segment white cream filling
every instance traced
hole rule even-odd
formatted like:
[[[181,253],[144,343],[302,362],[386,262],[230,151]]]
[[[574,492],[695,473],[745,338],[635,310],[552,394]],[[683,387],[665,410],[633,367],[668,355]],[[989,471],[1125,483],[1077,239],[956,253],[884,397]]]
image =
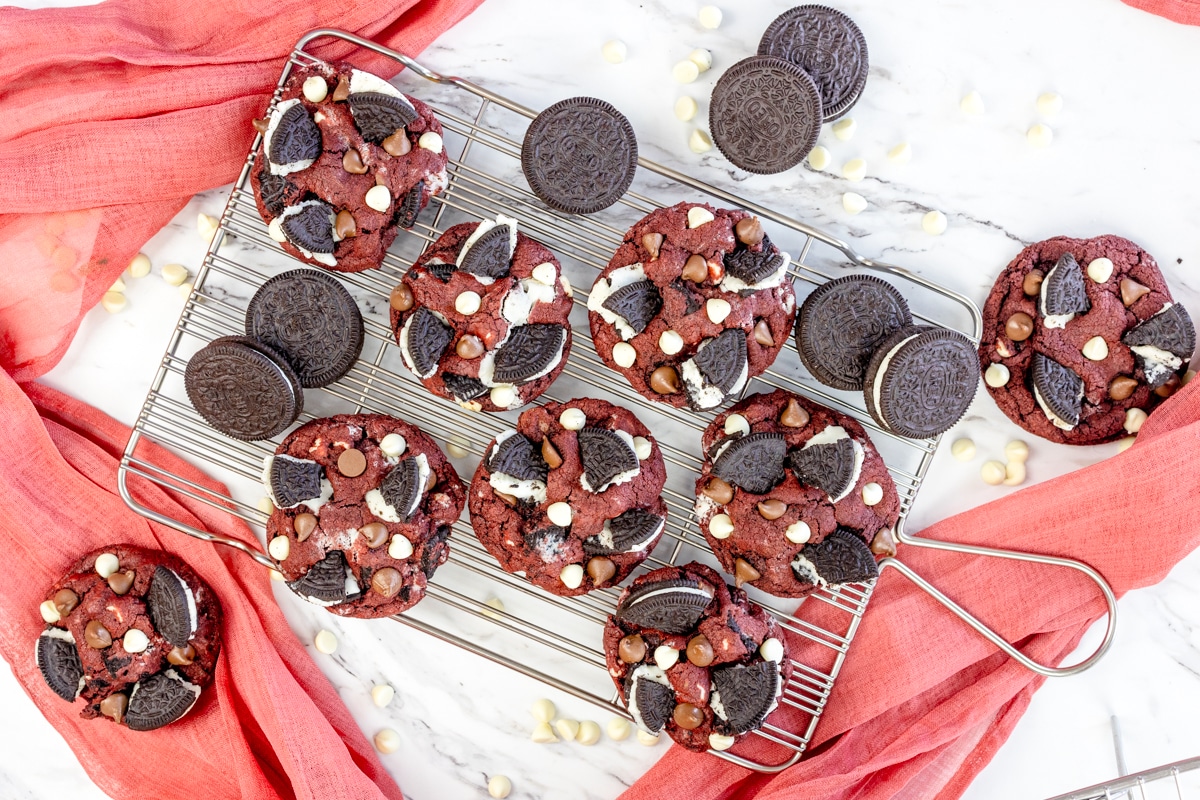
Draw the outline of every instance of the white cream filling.
[[[284,234],[286,240],[299,250],[305,257],[327,266],[334,266],[338,263],[333,253],[312,253],[287,237],[286,230],[282,226],[283,221],[290,216],[297,214],[306,207],[314,205],[327,205],[320,201],[314,200],[307,200],[285,209],[278,219],[280,225],[280,229]],[[330,213],[329,218],[331,231],[336,230],[334,217]]]
[[[789,255],[781,251],[780,255],[782,259],[777,270],[755,284],[748,284],[741,279],[726,273],[719,285],[722,290],[736,293],[747,291],[755,291],[775,288],[782,283],[787,273],[787,269],[790,259]]]
[[[188,612],[189,622],[189,629],[188,638],[190,639],[198,627],[198,611],[193,593],[189,585],[176,573],[172,570],[168,569],[175,577],[184,590]]]
[[[556,296],[555,288],[532,279],[522,279],[516,283],[506,295],[502,303],[501,314],[511,327],[523,325],[528,323],[529,316],[535,304],[553,302]]]
[[[508,258],[511,262],[517,242],[517,229],[518,223],[516,219],[507,217],[502,214],[498,214],[495,221],[485,219],[481,221],[464,243],[457,258],[456,266],[461,269],[467,254],[473,245],[493,228],[499,225],[509,225],[509,243]],[[482,285],[491,285],[495,279],[490,277],[476,275],[475,277]]]
[[[821,587],[826,587],[830,584],[816,571],[814,564],[798,553],[791,563],[791,568],[796,572],[798,577],[802,580]]]
[[[589,311],[599,314],[604,321],[615,327],[622,340],[626,341],[634,337],[636,333],[625,319],[602,306],[612,294],[624,287],[646,279],[643,266],[640,262],[613,270],[607,277],[597,281],[590,292],[587,305]]]
[[[407,368],[421,379],[426,379],[432,376],[438,369],[438,361],[434,362],[430,369],[424,375],[418,372],[415,365],[415,361],[410,353],[409,342],[409,332],[412,324],[417,315],[412,313],[405,322],[400,332],[399,343],[402,358]],[[447,324],[445,316],[436,311],[430,310],[442,323]]]
[[[424,488],[427,484],[430,471],[427,457],[423,454],[417,454],[414,458],[418,466],[418,485],[420,489],[414,496],[409,508],[402,511],[387,502],[379,489],[373,489],[367,492],[365,496],[368,508],[373,515],[385,521],[393,523],[400,523],[411,517],[420,503],[425,493]]]
[[[638,728],[651,734],[658,734],[660,731],[650,729],[643,720],[636,701],[637,689],[639,680],[650,680],[670,688],[670,682],[663,670],[658,667],[644,664],[637,667],[632,673],[629,692],[627,700],[627,707]]]
[[[850,437],[843,427],[831,425],[827,427],[807,441],[802,449],[807,449],[811,446],[835,443],[840,440],[849,438],[852,444],[854,456],[854,461],[851,479],[844,490],[837,497],[830,496],[831,502],[835,504],[847,496],[853,489],[860,477],[865,455],[861,444]]]
[[[713,408],[721,404],[727,395],[718,387],[708,382],[696,364],[694,357],[684,362],[681,366],[681,374],[688,397],[697,408],[704,409]],[[737,395],[745,385],[748,375],[748,362],[744,362],[738,378],[730,389],[728,395]],[[709,339],[700,344],[697,354],[713,340]]]
[[[1072,430],[1075,426],[1059,418],[1050,408],[1039,391],[1036,386],[1033,386],[1033,393],[1036,401],[1041,408],[1048,419],[1056,427],[1063,430]]]
[[[425,190],[427,195],[431,197],[441,194],[448,187],[448,174],[445,168],[444,168],[435,173],[428,175],[425,179]]]
[[[640,473],[640,460],[638,465],[632,469],[618,473],[603,485],[597,488],[593,488],[587,479],[586,470],[580,475],[580,485],[587,491],[598,494],[613,486],[621,485],[630,481]],[[636,461],[638,461],[633,441],[633,437],[625,431],[618,429],[611,431],[624,441]]]
[[[694,505],[694,512],[698,519],[699,523],[703,525],[711,514],[719,507],[716,501],[701,492],[696,498]]]
[[[273,136],[284,113],[294,106],[300,104],[300,99],[291,99],[278,104],[270,117],[267,130],[264,134],[263,146],[270,173],[279,176],[285,176],[306,169],[314,164],[316,159],[307,159],[284,165],[276,164],[270,160],[270,147]]]
[[[489,476],[489,485],[496,491],[513,496],[521,500],[531,500],[538,504],[545,503],[547,490],[545,482],[538,480],[520,480],[513,476],[497,471],[492,471]],[[497,436],[496,444],[486,459],[490,464],[501,444],[509,438],[518,434],[516,430],[510,429]]]
[[[640,604],[654,597],[664,594],[692,594],[706,598],[710,603],[712,599],[712,594],[699,587],[679,586],[674,586],[654,590],[639,596],[635,600],[634,605]]]
[[[905,338],[890,350],[884,357],[875,373],[875,378],[872,384],[872,396],[876,413],[880,420],[884,422],[884,426],[890,428],[886,423],[881,408],[881,388],[886,370],[893,358],[903,346],[920,335],[916,334]]]
[[[382,78],[373,74],[354,69],[351,73],[350,82],[350,94],[365,92],[376,92],[391,96],[401,100],[415,113],[417,113],[411,102],[405,97],[401,91]]]

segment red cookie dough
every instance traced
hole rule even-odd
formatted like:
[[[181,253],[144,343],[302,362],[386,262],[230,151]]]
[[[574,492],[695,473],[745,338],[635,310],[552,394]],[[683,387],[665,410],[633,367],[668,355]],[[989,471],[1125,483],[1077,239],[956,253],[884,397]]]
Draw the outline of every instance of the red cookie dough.
[[[389,616],[410,608],[424,597],[428,582],[449,554],[448,536],[464,505],[464,488],[454,469],[433,440],[409,422],[382,415],[339,415],[311,421],[288,435],[267,463],[264,478],[276,507],[267,524],[268,547],[290,587],[300,595],[338,615],[365,618]],[[296,497],[280,497],[281,491],[298,493],[272,480],[274,464],[281,456],[320,477],[320,491],[294,503]],[[411,468],[422,480],[410,482],[415,494],[411,512],[388,505],[387,481],[393,470]],[[341,581],[316,581],[322,567],[342,566]]]
[[[509,573],[523,573],[532,583],[556,595],[575,596],[619,583],[650,555],[664,529],[668,510],[661,495],[666,477],[662,453],[653,435],[631,412],[601,400],[585,398],[528,409],[520,415],[515,431],[507,431],[489,445],[470,485],[469,507],[473,528],[480,541]],[[605,445],[616,443],[614,451],[637,460],[636,474],[627,475],[598,492],[585,480],[603,459],[591,455],[599,448],[589,445],[589,460],[585,460],[580,437]],[[531,443],[516,466],[503,454],[496,460],[502,444],[521,435]],[[640,522],[625,541],[634,543],[622,550],[622,535],[612,538],[615,519]],[[546,477],[525,479],[519,486],[512,478],[518,467]],[[570,521],[553,521],[552,513],[569,509]],[[590,432],[621,432],[614,437]]]

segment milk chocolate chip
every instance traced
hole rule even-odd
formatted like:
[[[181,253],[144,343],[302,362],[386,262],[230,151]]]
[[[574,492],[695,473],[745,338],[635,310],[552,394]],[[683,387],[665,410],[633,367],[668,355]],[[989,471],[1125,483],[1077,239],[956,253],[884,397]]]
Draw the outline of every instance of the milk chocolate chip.
[[[872,541],[870,547],[871,552],[876,555],[890,557],[895,556],[897,551],[896,543],[891,528],[882,528],[877,532]]]
[[[810,419],[810,415],[798,402],[795,398],[791,398],[782,413],[779,420],[780,424],[786,427],[797,428],[807,425]]]
[[[386,543],[390,538],[387,528],[383,523],[377,522],[372,522],[364,525],[359,528],[359,533],[365,537],[369,548],[375,549]]]
[[[544,437],[542,444],[541,451],[543,459],[550,469],[555,469],[562,465],[562,460],[561,456],[550,441],[549,437]]]
[[[256,118],[252,120],[252,124],[256,131],[265,134],[269,128],[269,121],[265,119]]]
[[[638,663],[645,657],[647,649],[647,645],[640,635],[634,634],[626,636],[620,640],[618,651],[618,655],[621,661],[625,663]]]
[[[685,280],[697,283],[701,283],[708,278],[708,268],[706,259],[697,253],[688,258],[681,273],[681,277]]]
[[[661,246],[664,240],[663,234],[659,233],[647,233],[642,238],[642,243],[644,248],[649,252],[651,262],[659,257]]]
[[[1023,290],[1025,295],[1032,297],[1038,296],[1040,293],[1041,285],[1044,279],[1044,274],[1041,270],[1033,269],[1025,277],[1023,281]]]
[[[104,649],[112,645],[112,637],[109,631],[97,620],[92,620],[87,623],[84,634],[85,642],[91,647],[95,649]]]
[[[1016,312],[1007,320],[1005,328],[1006,334],[1011,341],[1018,342],[1025,341],[1033,334],[1033,321],[1029,314],[1022,312]]]
[[[188,644],[182,647],[176,646],[169,651],[166,657],[169,663],[178,666],[183,666],[190,665],[196,657],[196,653],[192,645]]]
[[[727,504],[732,500],[733,494],[732,486],[721,478],[711,477],[703,489],[703,493],[717,503],[722,505]]]
[[[782,501],[775,499],[768,499],[757,504],[757,508],[761,516],[765,519],[771,521],[778,519],[786,513],[787,509],[787,505]]]
[[[393,597],[399,593],[403,586],[403,580],[399,571],[391,567],[385,567],[375,571],[371,577],[371,589],[384,597],[389,598]]]
[[[649,383],[651,389],[656,393],[662,395],[667,395],[677,393],[680,389],[678,374],[673,367],[665,365],[655,369],[651,375]]]
[[[739,221],[735,226],[735,232],[737,239],[748,246],[752,246],[761,243],[764,237],[764,232],[761,223],[757,217],[749,217]]]
[[[1120,291],[1123,303],[1127,308],[1139,299],[1150,292],[1149,288],[1129,278],[1123,278],[1120,282]]]
[[[79,597],[72,590],[63,588],[59,590],[53,597],[52,601],[60,617],[65,618],[76,608],[79,602]]]
[[[384,139],[381,145],[386,152],[393,156],[401,156],[410,152],[413,147],[405,129],[399,129],[396,132]]]
[[[673,718],[676,724],[681,728],[685,730],[693,730],[703,724],[704,720],[704,712],[696,706],[690,703],[681,703],[676,706],[673,713]]]
[[[761,577],[761,574],[754,566],[744,559],[738,558],[735,563],[735,580],[736,584],[739,588],[745,583],[751,583]]]
[[[715,656],[713,647],[706,637],[702,633],[692,638],[688,643],[686,651],[688,661],[697,666],[702,667],[706,667],[711,664]]]
[[[121,572],[115,572],[108,577],[107,582],[111,590],[118,595],[125,595],[132,587],[135,577],[135,572],[131,570]]]
[[[614,563],[611,559],[604,557],[593,557],[588,562],[586,568],[588,574],[592,579],[594,584],[598,586],[606,583],[616,574],[616,567]]]
[[[1110,383],[1109,390],[1109,395],[1112,400],[1117,401],[1121,401],[1130,397],[1136,389],[1139,383],[1136,379],[1126,376],[1118,376]]]
[[[366,470],[366,458],[362,452],[354,448],[350,448],[345,450],[339,455],[337,465],[339,472],[344,476],[350,478],[358,477]]]
[[[338,238],[343,239],[352,238],[357,235],[356,223],[351,212],[347,210],[342,210],[337,213],[335,221],[335,232]]]
[[[351,148],[344,154],[342,164],[345,171],[352,174],[363,174],[368,171],[360,155],[357,150]]]
[[[129,697],[123,693],[115,693],[105,698],[100,702],[99,709],[102,714],[110,718],[115,722],[119,724],[123,721],[128,707]]]
[[[774,340],[769,326],[765,319],[759,319],[756,323],[753,332],[754,338],[757,343],[765,347],[769,347],[774,346]]]
[[[339,77],[339,82],[331,97],[333,101],[338,102],[347,100],[350,94],[350,83],[346,76]]]
[[[483,355],[485,348],[482,341],[477,337],[470,334],[466,334],[459,339],[455,349],[457,355],[461,358],[468,360],[472,360]]]
[[[304,542],[311,535],[318,525],[318,521],[316,516],[310,513],[301,513],[293,521],[293,526],[298,542]]]
[[[412,308],[414,302],[412,292],[406,284],[400,283],[392,290],[389,301],[391,308],[402,313]]]

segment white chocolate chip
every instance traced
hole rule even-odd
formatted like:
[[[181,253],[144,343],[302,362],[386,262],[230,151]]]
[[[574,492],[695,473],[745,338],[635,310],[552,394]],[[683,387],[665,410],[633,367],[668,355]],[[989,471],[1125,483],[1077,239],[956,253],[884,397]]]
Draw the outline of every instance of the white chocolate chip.
[[[194,285],[190,282],[185,282],[178,287],[178,291],[182,299],[187,300],[194,289]]]
[[[710,534],[717,539],[725,539],[732,535],[734,528],[731,517],[727,514],[717,514],[710,519],[709,526]]]
[[[257,502],[256,506],[259,511],[265,514],[271,514],[275,511],[275,506],[271,498],[267,496],[262,496]]]
[[[689,138],[689,147],[695,154],[702,154],[711,150],[713,146],[712,140],[709,134],[705,131],[701,129],[694,129]]]
[[[494,611],[482,611],[483,615],[494,620],[499,620],[503,618],[495,611],[504,612],[505,610],[504,602],[496,597],[490,597],[484,601],[484,605]]]
[[[700,73],[704,73],[710,69],[712,65],[712,55],[709,50],[701,48],[696,48],[689,54],[688,59],[696,65]]]
[[[724,423],[724,431],[726,435],[744,435],[750,433],[750,423],[742,414],[732,413],[726,419]]]
[[[271,580],[278,582],[286,582],[286,577],[282,573],[274,569],[269,570]]]
[[[387,684],[377,684],[371,688],[371,695],[372,701],[377,707],[382,708],[390,704],[394,697],[395,693],[394,688]]]
[[[290,539],[285,535],[273,537],[268,545],[268,553],[277,561],[282,561],[287,559],[290,553]]]
[[[577,431],[582,429],[586,423],[586,416],[584,412],[577,408],[569,408],[560,413],[559,422],[563,429]]]
[[[1027,140],[1032,146],[1042,148],[1048,147],[1053,142],[1053,132],[1051,128],[1043,123],[1036,123],[1027,130]]]
[[[636,733],[636,738],[639,744],[646,746],[656,746],[660,741],[660,736],[640,729],[638,729]]]
[[[546,511],[547,516],[552,523],[561,527],[567,527],[572,523],[573,513],[571,506],[565,502],[559,501],[549,505]]]
[[[765,639],[759,649],[760,654],[765,660],[777,663],[781,662],[784,656],[784,648],[782,642],[778,639],[773,637]]]
[[[1061,112],[1063,105],[1063,101],[1062,96],[1054,92],[1047,92],[1038,96],[1036,104],[1038,113],[1047,118],[1052,118],[1056,116]]]
[[[637,354],[635,348],[627,342],[618,342],[613,346],[612,355],[612,359],[619,367],[628,368],[632,366],[636,362]]]
[[[729,749],[735,742],[735,737],[721,734],[714,732],[709,734],[709,745],[712,750],[719,751],[724,751]]]
[[[951,445],[951,454],[956,460],[964,462],[973,460],[977,452],[975,443],[970,438],[958,438]]]
[[[570,282],[566,275],[560,275],[559,281],[565,296],[570,297],[572,296],[572,287]]]
[[[118,277],[109,290],[113,292],[124,293],[126,290],[126,285],[124,281],[119,277]]]
[[[1185,386],[1196,376],[1197,372],[1196,370],[1189,369],[1183,375],[1180,382],[1180,387]]]
[[[861,181],[865,178],[867,165],[865,159],[860,158],[856,158],[846,162],[843,168],[843,177],[852,182],[857,182]]]
[[[1137,434],[1148,417],[1148,414],[1143,410],[1139,408],[1131,408],[1126,410],[1124,424],[1123,426],[1127,433],[1132,434]]]
[[[399,735],[394,729],[386,728],[377,732],[374,737],[374,744],[376,748],[380,753],[387,754],[394,753],[399,749],[401,742]]]
[[[666,330],[660,336],[658,344],[660,350],[667,355],[673,355],[678,353],[683,349],[684,343],[682,337],[678,333],[673,330]]]
[[[367,191],[365,197],[365,201],[368,206],[373,209],[380,212],[386,212],[390,206],[392,200],[390,192],[387,186],[381,185],[376,185]]]
[[[128,301],[124,294],[114,291],[109,291],[104,293],[101,299],[101,305],[108,313],[113,314],[121,312],[127,305]]]
[[[1021,440],[1012,440],[1006,444],[1004,452],[1009,462],[1024,462],[1028,460],[1029,454],[1029,447],[1027,443]]]
[[[948,226],[948,222],[947,218],[941,211],[935,210],[931,210],[924,215],[921,222],[922,228],[927,234],[936,236],[944,233]]]
[[[531,739],[534,743],[543,744],[553,743],[558,741],[549,722],[538,722],[535,726],[531,735]]]
[[[427,131],[419,137],[418,142],[419,147],[435,153],[441,153],[443,149],[443,139],[438,133],[431,131]]]
[[[1129,449],[1133,445],[1136,440],[1136,436],[1126,436],[1117,441],[1117,452],[1121,453]]]
[[[700,70],[696,63],[690,60],[684,60],[675,64],[672,70],[672,76],[677,83],[684,84],[692,83],[698,78]]]
[[[568,589],[577,589],[582,584],[584,576],[584,570],[582,566],[578,564],[569,564],[560,571],[560,580]]]
[[[902,142],[889,150],[888,155],[889,161],[896,164],[905,164],[911,161],[912,155],[912,150],[909,142]]]
[[[288,240],[282,228],[282,218],[275,218],[268,224],[268,233],[271,239],[279,243],[283,243]]]
[[[834,122],[831,127],[834,135],[839,141],[848,141],[852,139],[856,131],[857,125],[854,119],[847,117]]]
[[[858,214],[865,210],[868,206],[868,202],[862,195],[852,192],[845,192],[842,198],[842,204],[845,211],[850,214]]]
[[[326,82],[322,77],[314,75],[306,79],[302,85],[302,92],[305,98],[310,102],[315,103],[319,103],[326,99],[328,92],[328,88]]]
[[[511,781],[507,776],[501,775],[494,775],[488,782],[487,788],[489,796],[498,800],[503,800],[508,797],[512,790],[512,785]]]
[[[1099,336],[1095,336],[1088,340],[1084,345],[1082,349],[1082,354],[1088,359],[1092,361],[1101,361],[1108,357],[1109,353],[1109,349],[1107,343],[1103,337]]]
[[[396,458],[406,452],[407,446],[406,440],[400,434],[394,433],[389,433],[382,438],[379,443],[379,447],[382,453],[387,457],[392,458]]]
[[[632,731],[632,725],[626,718],[613,716],[608,722],[606,728],[609,737],[615,741],[621,741],[627,738]]]
[[[809,166],[813,169],[818,170],[823,170],[828,167],[831,161],[831,155],[828,149],[823,146],[817,145],[809,153],[807,158]]]
[[[178,286],[185,282],[188,276],[188,269],[179,263],[168,263],[162,267],[161,275],[164,281],[172,286]]]
[[[135,628],[130,628],[125,634],[122,640],[122,646],[125,651],[129,653],[142,653],[149,647],[150,641],[147,635],[142,631]]]
[[[578,734],[580,727],[580,722],[573,720],[564,718],[554,722],[554,727],[563,740],[568,741],[573,741]]]
[[[408,559],[413,553],[413,548],[410,540],[403,535],[397,533],[392,536],[389,544],[388,551],[389,557],[398,560]]]
[[[599,741],[601,733],[599,725],[595,721],[586,720],[580,722],[580,728],[575,741],[580,745],[589,746],[595,745]]]
[[[136,278],[144,277],[150,273],[151,269],[151,262],[148,256],[139,252],[131,261],[127,269],[131,277]]]
[[[1005,466],[1005,477],[1002,485],[1011,486],[1021,485],[1026,479],[1026,466],[1024,462],[1020,461],[1010,461]]]
[[[554,703],[548,699],[544,698],[540,698],[534,702],[530,709],[530,713],[536,721],[548,723],[555,718],[556,708]]]
[[[688,209],[687,215],[689,228],[694,229],[713,221],[715,217],[713,213],[703,206],[694,206]]]
[[[489,393],[489,398],[493,405],[499,408],[506,409],[513,405],[517,398],[517,394],[515,388],[509,385],[501,385],[492,388]]]
[[[1087,267],[1087,274],[1093,281],[1099,284],[1105,283],[1111,276],[1114,270],[1113,262],[1109,258],[1102,257],[1092,260]]]
[[[455,308],[458,313],[465,315],[471,315],[479,311],[481,304],[481,298],[479,294],[473,291],[468,290],[461,293],[455,298]]]
[[[731,312],[732,308],[730,303],[722,298],[711,298],[706,301],[706,316],[715,324],[719,324],[725,320]]]
[[[549,262],[545,262],[534,267],[531,273],[531,277],[538,282],[544,285],[553,286],[558,276],[558,271],[554,264]]]
[[[677,100],[674,106],[674,115],[681,121],[687,122],[693,119],[696,115],[698,111],[698,104],[692,97],[686,96],[681,96]]]
[[[960,106],[961,110],[968,114],[975,115],[981,115],[986,112],[985,105],[982,97],[978,91],[972,90],[965,95],[960,102]]]
[[[712,5],[707,5],[700,8],[698,12],[698,20],[701,26],[708,29],[717,29],[721,24],[723,18],[723,14],[720,8]]]
[[[199,213],[197,219],[197,229],[200,236],[205,243],[210,243],[215,235],[219,226],[219,219],[203,213]]]
[[[618,64],[624,62],[627,56],[627,46],[622,40],[611,40],[604,43],[601,50],[601,55],[606,62],[613,64]]]
[[[801,520],[789,525],[785,530],[785,536],[791,543],[802,544],[808,542],[811,536],[811,527],[805,522]]]
[[[1010,371],[1005,365],[998,363],[993,363],[986,368],[984,375],[985,382],[989,387],[998,388],[1005,386],[1009,382],[1010,376]]]
[[[657,666],[664,671],[669,669],[679,661],[679,651],[672,647],[665,645],[659,645],[654,652],[654,659]]]
[[[881,485],[874,482],[870,482],[863,486],[862,493],[863,502],[868,506],[874,506],[881,502],[884,496],[884,492]]]
[[[61,617],[53,600],[47,600],[40,603],[39,610],[41,616],[46,623],[52,624],[60,621]]]
[[[104,553],[97,557],[94,566],[95,570],[100,577],[106,579],[119,569],[119,561],[116,555],[109,553]]]
[[[1007,472],[1004,464],[998,461],[990,460],[984,463],[981,468],[981,477],[984,482],[990,485],[1000,485],[1006,477]]]
[[[323,654],[329,655],[334,653],[337,649],[338,645],[337,637],[330,631],[326,629],[322,629],[314,636],[314,645],[317,651]]]

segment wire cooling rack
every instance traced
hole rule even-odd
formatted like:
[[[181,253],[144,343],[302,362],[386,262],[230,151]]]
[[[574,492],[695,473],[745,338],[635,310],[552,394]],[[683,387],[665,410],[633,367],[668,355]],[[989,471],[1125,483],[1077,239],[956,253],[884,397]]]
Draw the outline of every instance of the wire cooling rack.
[[[468,482],[489,441],[511,424],[517,414],[473,414],[431,395],[404,369],[388,323],[388,294],[423,248],[453,224],[504,214],[518,219],[521,229],[554,250],[574,288],[574,343],[564,372],[540,402],[592,395],[632,409],[655,434],[667,463],[666,501],[670,516],[663,538],[639,572],[698,559],[720,569],[691,517],[700,435],[712,417],[645,401],[598,358],[587,331],[586,292],[632,223],[657,207],[685,200],[744,208],[762,218],[774,243],[793,256],[789,270],[801,299],[819,284],[851,268],[886,275],[902,290],[919,321],[960,330],[977,342],[982,318],[970,299],[901,268],[864,258],[839,239],[756,203],[642,158],[632,188],[614,207],[585,218],[547,210],[528,190],[520,171],[521,138],[534,112],[470,82],[437,74],[399,53],[338,30],[317,30],[301,38],[282,73],[272,106],[293,68],[321,63],[308,51],[317,40],[341,39],[408,66],[395,83],[430,104],[441,121],[450,162],[448,187],[397,240],[378,271],[339,275],[365,314],[366,340],[361,358],[347,376],[325,389],[305,391],[304,421],[336,413],[387,413],[413,420],[440,443]],[[137,512],[193,536],[237,548],[265,566],[275,564],[261,549],[205,531],[140,505],[128,489],[131,476],[238,516],[263,538],[267,516],[257,508],[263,458],[274,451],[277,441],[246,443],[227,438],[207,425],[187,402],[182,379],[189,357],[214,338],[243,332],[248,299],[267,278],[298,265],[270,237],[256,209],[248,178],[261,137],[256,137],[156,375],[121,462],[118,482],[124,499]],[[422,604],[394,619],[626,717],[605,667],[600,631],[620,592],[616,587],[576,598],[558,598],[504,572],[475,538],[465,514],[454,528],[450,561],[438,571]],[[715,755],[751,769],[776,772],[800,759],[814,732],[874,587],[872,582],[818,591],[802,601],[783,601],[749,590],[799,641],[793,675],[779,702],[795,713],[776,714],[756,734],[769,743],[746,757],[743,745]],[[879,428],[864,409],[861,395],[825,389],[805,371],[792,344],[766,373],[749,382],[746,393],[786,388],[853,416],[868,428],[895,481],[901,499],[900,542],[1069,566],[1092,575],[1112,602],[1101,577],[1077,562],[921,540],[904,533],[904,525],[939,440],[910,441]],[[218,494],[140,458],[136,445],[146,438],[199,465],[230,488],[231,495]],[[883,559],[880,568],[897,568],[987,637],[1032,668],[1054,675],[1084,668],[1100,655],[1065,671],[1036,665],[895,559]],[[487,604],[500,597],[504,611]]]

